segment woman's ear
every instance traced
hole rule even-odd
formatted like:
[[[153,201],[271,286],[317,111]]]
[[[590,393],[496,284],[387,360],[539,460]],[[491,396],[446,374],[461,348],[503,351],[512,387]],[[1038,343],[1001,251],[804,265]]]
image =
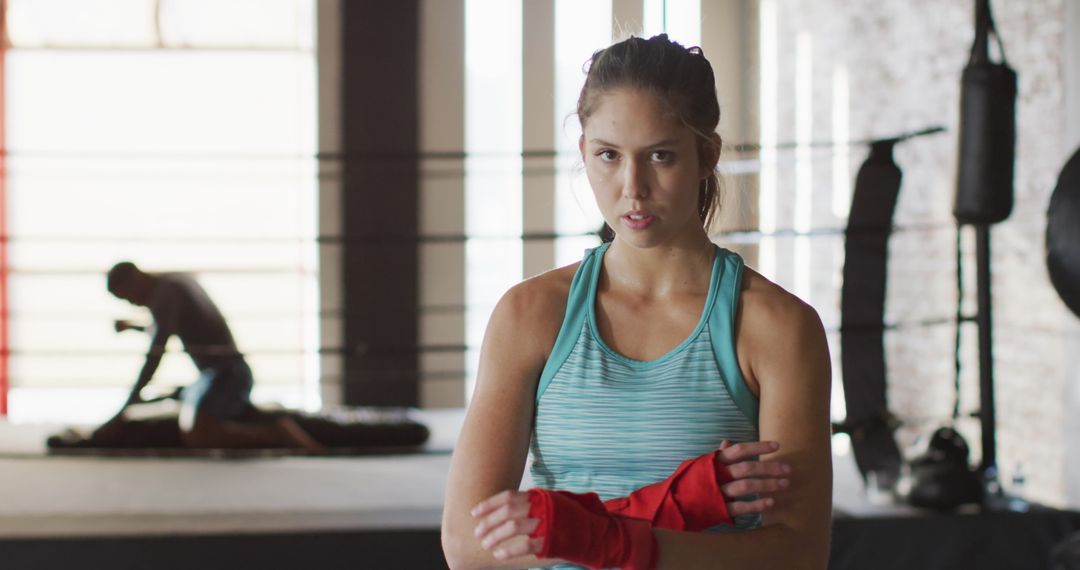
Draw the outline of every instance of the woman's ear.
[[[578,144],[579,150],[579,152],[584,160],[584,147],[585,143],[584,134],[583,134],[579,136]]]
[[[718,133],[713,132],[705,138],[701,145],[701,178],[705,178],[714,172],[718,163],[722,147],[722,140]]]

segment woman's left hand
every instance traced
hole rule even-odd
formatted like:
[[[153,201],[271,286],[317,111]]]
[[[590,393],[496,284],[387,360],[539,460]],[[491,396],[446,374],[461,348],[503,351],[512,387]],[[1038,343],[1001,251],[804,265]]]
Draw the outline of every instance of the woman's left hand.
[[[475,533],[482,547],[493,554],[496,559],[503,560],[529,555],[536,555],[543,546],[543,538],[533,538],[529,535],[538,527],[539,519],[529,517],[530,503],[527,491],[503,491],[481,502],[471,510],[471,514],[480,521],[475,529]]]
[[[717,450],[715,456],[718,465],[723,465],[730,477],[731,481],[719,481],[722,493],[729,500],[727,504],[731,517],[765,512],[775,506],[776,501],[772,494],[783,491],[790,486],[791,466],[785,462],[759,460],[758,456],[776,452],[779,448],[778,442],[746,442],[734,444],[725,440]]]

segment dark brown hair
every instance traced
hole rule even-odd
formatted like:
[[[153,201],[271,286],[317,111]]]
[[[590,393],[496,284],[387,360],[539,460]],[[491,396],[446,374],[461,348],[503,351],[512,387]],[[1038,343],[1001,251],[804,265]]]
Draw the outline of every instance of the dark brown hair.
[[[630,87],[649,91],[658,96],[667,108],[673,114],[698,137],[699,157],[704,157],[706,145],[717,145],[709,136],[716,131],[720,116],[712,67],[699,47],[687,48],[669,39],[666,33],[647,38],[632,37],[595,52],[586,65],[586,79],[578,100],[577,113],[583,129],[602,95],[616,89]],[[707,231],[719,212],[719,180],[714,170],[699,186],[698,204],[699,216]]]
[[[114,295],[128,287],[140,271],[132,262],[124,261],[116,264],[107,272],[107,290]]]

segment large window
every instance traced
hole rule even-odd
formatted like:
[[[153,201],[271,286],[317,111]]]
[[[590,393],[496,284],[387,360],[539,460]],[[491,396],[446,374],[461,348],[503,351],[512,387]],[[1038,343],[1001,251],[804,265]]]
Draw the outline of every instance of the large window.
[[[549,180],[551,170],[528,169],[522,159],[523,120],[522,101],[523,73],[536,73],[535,69],[523,68],[521,3],[492,0],[466,0],[465,5],[465,119],[466,347],[466,400],[472,388],[483,333],[492,310],[500,295],[522,278],[523,254],[523,220],[536,212],[523,212],[523,175]],[[555,127],[551,151],[554,156],[552,249],[556,267],[580,260],[584,249],[598,245],[597,231],[603,222],[582,167],[577,143],[581,132],[575,112],[577,99],[585,77],[583,67],[594,51],[630,34],[649,36],[667,31],[672,38],[690,47],[701,42],[701,9],[699,0],[643,0],[638,18],[613,26],[613,5],[611,0],[570,1],[556,0],[554,8],[552,68],[554,76],[538,83],[552,88],[553,105],[547,110]],[[532,185],[533,191],[547,191]],[[532,236],[538,243],[546,240]]]
[[[9,45],[6,70],[6,115],[11,361],[10,418],[15,421],[98,421],[115,413],[136,377],[149,339],[137,333],[114,334],[113,319],[149,320],[149,313],[113,298],[105,291],[104,273],[115,261],[130,260],[150,271],[193,271],[226,316],[256,375],[255,399],[302,407],[318,407],[315,128],[314,6],[310,0],[8,0]],[[197,372],[175,344],[150,387],[163,391],[192,382]]]
[[[585,79],[584,66],[594,51],[632,34],[646,37],[666,32],[675,40],[689,46],[700,45],[700,0],[647,0],[642,3],[642,30],[623,22],[612,25],[613,6],[611,0],[594,0],[585,3],[568,0],[557,0],[555,28],[555,106],[557,166],[556,191],[556,233],[560,236],[556,241],[556,265],[566,265],[580,260],[584,250],[597,244],[596,237],[589,234],[598,230],[603,222],[584,173],[578,147],[578,140],[581,133],[580,122],[575,113],[578,96]]]
[[[520,3],[497,0],[467,0],[466,5],[466,83],[466,120],[465,124],[466,170],[465,220],[466,234],[466,378],[475,378],[480,348],[488,318],[502,293],[522,278],[522,93],[521,84],[522,62],[522,16]],[[472,382],[466,384],[467,394],[471,392]]]
[[[584,67],[592,52],[610,43],[612,32],[612,8],[610,0],[600,0],[584,3],[567,0],[558,0],[556,4],[555,35],[555,107],[554,111],[557,158],[557,168],[555,202],[555,231],[561,237],[556,240],[556,265],[561,266],[579,261],[585,249],[597,245],[597,239],[588,233],[597,231],[603,222],[584,171],[578,146],[581,133],[580,121],[576,114],[577,101],[585,78]]]

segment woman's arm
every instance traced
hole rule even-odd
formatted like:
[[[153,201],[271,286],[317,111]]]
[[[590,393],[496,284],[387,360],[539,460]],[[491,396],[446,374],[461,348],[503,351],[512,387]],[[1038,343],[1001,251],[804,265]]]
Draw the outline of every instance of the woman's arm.
[[[665,480],[638,490],[627,497],[601,502],[597,495],[544,490],[504,491],[483,502],[472,513],[481,521],[476,530],[483,547],[501,559],[531,555],[562,558],[591,567],[612,567],[655,568],[647,560],[653,560],[656,550],[655,529],[698,531],[720,524],[732,524],[731,516],[762,512],[774,502],[770,496],[754,500],[725,502],[730,497],[740,497],[756,493],[773,493],[787,487],[786,473],[788,466],[776,463],[753,461],[747,458],[772,453],[778,449],[778,444],[771,442],[740,443],[733,446],[726,443],[719,450],[687,461]]]
[[[742,570],[775,568],[823,570],[827,566],[831,526],[832,488],[831,439],[829,410],[831,383],[830,359],[823,329],[816,313],[812,308],[755,274],[748,273],[749,284],[744,291],[737,337],[739,358],[750,383],[760,387],[759,430],[761,440],[779,442],[780,450],[767,458],[791,465],[790,487],[778,497],[775,507],[766,514],[764,527],[743,533],[712,535],[656,530],[660,554],[658,569],[727,568]]]
[[[537,383],[562,321],[569,279],[562,279],[564,270],[557,270],[517,285],[503,296],[492,314],[482,346],[476,386],[462,430],[457,441],[451,463],[442,523],[442,545],[449,565],[453,570],[481,568],[517,568],[548,564],[531,556],[499,561],[483,548],[474,533],[478,520],[469,512],[480,502],[500,492],[519,488],[528,452]]]
[[[725,494],[740,495],[729,486],[752,481],[755,475],[771,487],[744,491],[780,492],[774,507],[766,516],[765,527],[747,532],[714,534],[653,529],[659,545],[659,569],[707,568],[712,569],[797,568],[824,569],[827,564],[831,518],[831,458],[829,412],[830,390],[829,356],[822,328],[814,310],[756,275],[755,286],[744,292],[742,310],[746,316],[738,321],[739,362],[750,386],[760,397],[760,439],[779,442],[779,452],[767,454],[763,463],[747,462],[743,466],[774,467],[785,465],[791,469],[789,486],[780,491],[773,472],[740,473],[741,479],[723,488]],[[536,520],[527,517],[528,494],[506,493],[487,501],[485,522],[480,525],[492,550],[506,549],[512,553],[541,552],[540,545],[522,541],[535,529]],[[498,508],[510,505],[519,513],[503,514]]]

